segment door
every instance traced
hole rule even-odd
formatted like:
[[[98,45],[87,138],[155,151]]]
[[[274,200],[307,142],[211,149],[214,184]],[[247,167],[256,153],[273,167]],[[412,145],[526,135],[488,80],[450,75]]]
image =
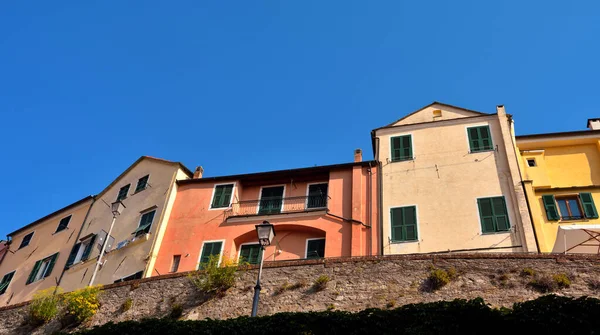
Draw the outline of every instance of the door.
[[[284,186],[278,186],[274,187],[266,187],[262,189],[259,206],[259,210],[258,214],[276,214],[281,212],[283,201]]]

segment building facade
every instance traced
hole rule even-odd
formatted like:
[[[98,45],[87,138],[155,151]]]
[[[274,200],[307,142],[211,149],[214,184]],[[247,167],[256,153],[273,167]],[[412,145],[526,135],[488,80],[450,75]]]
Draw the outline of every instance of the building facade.
[[[177,196],[155,267],[153,275],[196,270],[213,255],[232,260],[241,260],[256,264],[261,256],[255,226],[267,220],[274,225],[276,234],[273,242],[264,252],[264,262],[311,258],[374,255],[379,254],[379,234],[377,220],[377,166],[374,161],[362,162],[362,152],[356,150],[354,163],[221,177],[202,178],[202,170],[198,168],[194,179],[179,181]]]
[[[5,256],[0,265],[0,306],[17,303],[30,300],[35,292],[55,286],[60,282],[62,271],[66,264],[72,247],[75,243],[78,233],[93,202],[93,197],[89,196],[44,217],[13,232],[8,235],[9,239]]]
[[[552,252],[558,242],[561,251],[569,252],[572,246],[563,247],[564,240],[557,241],[557,234],[560,227],[587,228],[591,225],[599,225],[598,211],[595,204],[600,202],[600,120],[592,119],[587,121],[590,130],[559,133],[553,133],[518,136],[516,138],[525,188],[540,252]],[[599,249],[598,245],[587,252],[597,253]],[[592,237],[591,241],[598,243]],[[597,230],[600,226],[592,227]]]
[[[372,136],[375,158],[381,165],[381,217],[384,254],[402,254],[459,251],[509,252],[537,252],[536,245],[519,171],[512,127],[512,118],[499,105],[495,114],[483,113],[435,102],[416,111],[391,124],[374,130]]]
[[[163,238],[177,189],[176,181],[191,178],[191,172],[181,164],[151,157],[142,156],[98,195],[85,223],[76,238],[76,243],[69,253],[65,271],[60,286],[67,292],[90,285],[105,284],[148,277],[156,259],[156,254]],[[110,205],[119,199],[126,206],[122,213],[117,216],[112,232],[108,235],[113,216]],[[95,279],[91,284],[91,279],[95,271],[98,256],[104,243],[107,243],[106,252],[98,269]]]

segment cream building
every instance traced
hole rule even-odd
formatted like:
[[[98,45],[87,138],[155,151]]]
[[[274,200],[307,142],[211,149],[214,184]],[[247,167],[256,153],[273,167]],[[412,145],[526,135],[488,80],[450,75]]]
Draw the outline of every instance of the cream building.
[[[48,215],[13,232],[8,235],[9,240],[8,247],[0,266],[0,307],[25,301],[30,300],[36,291],[56,286],[59,281],[68,258],[69,254],[87,214],[93,202],[93,197],[89,196],[78,201]]]
[[[186,167],[179,163],[143,156],[134,163],[99,194],[77,238],[77,242],[72,249],[66,262],[66,269],[60,285],[66,292],[89,285],[103,243],[107,242],[107,252],[102,261],[93,284],[110,284],[116,282],[149,277],[153,268],[177,191],[176,180],[191,179],[191,173]],[[112,220],[111,203],[121,200],[126,207],[118,217],[109,238],[107,236]]]
[[[500,252],[537,252],[535,239],[519,172],[514,138],[512,117],[506,114],[503,106],[497,106],[497,113],[491,114],[478,112],[441,103],[434,102],[386,126],[373,130],[372,135],[375,158],[381,165],[381,200],[380,207],[384,254],[398,254],[465,251]]]

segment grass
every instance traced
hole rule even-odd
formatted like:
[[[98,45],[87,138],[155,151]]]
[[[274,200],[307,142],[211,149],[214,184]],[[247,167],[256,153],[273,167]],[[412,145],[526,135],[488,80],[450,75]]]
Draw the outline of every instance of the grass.
[[[328,282],[330,281],[330,277],[326,275],[321,275],[314,281],[313,286],[314,290],[318,292],[321,291],[325,290],[327,287]]]

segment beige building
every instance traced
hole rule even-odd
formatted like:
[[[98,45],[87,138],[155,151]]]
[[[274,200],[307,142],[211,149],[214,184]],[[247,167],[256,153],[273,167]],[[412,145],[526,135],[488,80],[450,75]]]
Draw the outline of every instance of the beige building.
[[[17,303],[30,300],[36,291],[46,289],[56,285],[59,281],[72,247],[93,201],[92,197],[88,196],[17,230],[8,235],[9,240],[8,248],[0,265],[0,306]]]
[[[72,249],[66,262],[66,269],[60,285],[66,292],[89,285],[103,242],[107,242],[107,250],[93,284],[110,284],[116,282],[148,277],[154,265],[176,195],[176,181],[191,178],[191,172],[180,163],[144,156],[134,163],[98,195],[85,223],[77,237],[77,243]],[[107,236],[112,220],[111,203],[121,200],[126,207],[118,217],[109,238]]]
[[[402,254],[459,251],[508,252],[537,252],[536,243],[519,172],[514,139],[512,117],[506,114],[503,106],[497,106],[497,113],[491,114],[478,112],[441,103],[434,102],[386,126],[373,130],[372,135],[375,158],[381,165],[381,200],[380,207],[384,254]]]

